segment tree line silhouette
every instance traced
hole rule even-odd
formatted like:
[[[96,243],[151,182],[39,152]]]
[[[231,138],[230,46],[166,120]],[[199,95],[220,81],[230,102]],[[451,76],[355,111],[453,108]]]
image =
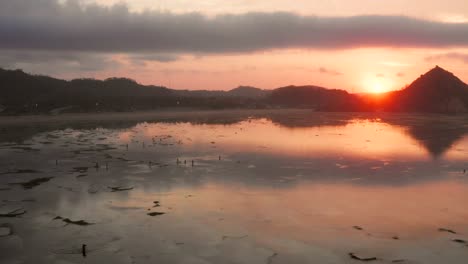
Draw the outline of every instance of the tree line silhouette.
[[[242,108],[308,108],[320,111],[351,111],[360,112],[369,111],[457,113],[468,112],[468,86],[451,73],[437,66],[403,89],[383,94],[378,96],[369,94],[365,95],[351,94],[344,90],[326,88],[314,86],[290,86],[269,90],[264,90],[252,87],[241,87],[228,91],[215,91],[199,90],[195,91],[170,89],[162,86],[142,85],[131,79],[125,78],[110,78],[105,80],[87,79],[75,79],[70,81],[39,75],[32,75],[19,70],[10,70],[0,69],[0,111],[4,114],[47,113],[72,112],[131,111],[173,108],[219,109]]]

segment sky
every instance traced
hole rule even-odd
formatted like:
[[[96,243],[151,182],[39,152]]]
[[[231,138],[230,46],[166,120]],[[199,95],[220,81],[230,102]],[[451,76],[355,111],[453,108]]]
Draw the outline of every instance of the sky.
[[[102,79],[115,76],[132,78],[143,84],[161,85],[179,89],[227,90],[242,85],[271,89],[289,85],[314,85],[345,90],[356,93],[389,91],[403,88],[425,72],[438,65],[452,72],[468,83],[468,6],[465,0],[297,0],[293,1],[277,0],[134,0],[130,1],[112,0],[0,0],[0,67],[10,69],[22,69],[27,72],[68,79],[88,77]]]

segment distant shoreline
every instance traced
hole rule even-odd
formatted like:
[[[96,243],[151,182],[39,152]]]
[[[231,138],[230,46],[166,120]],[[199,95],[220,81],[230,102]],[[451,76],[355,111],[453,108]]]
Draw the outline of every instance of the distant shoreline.
[[[23,115],[8,115],[0,116],[0,125],[17,124],[21,124],[26,122],[37,123],[68,122],[106,121],[129,121],[133,120],[150,121],[162,121],[171,119],[184,118],[222,117],[254,114],[258,115],[267,114],[278,114],[311,113],[316,113],[316,111],[309,109],[300,109],[289,108],[285,109],[237,109],[215,110],[185,109],[171,109],[144,111],[126,112],[104,112],[72,113],[65,113],[56,115],[44,114],[33,115],[29,114]]]
[[[311,109],[295,108],[255,109],[231,109],[217,110],[185,109],[171,109],[144,111],[126,112],[110,112],[66,113],[55,115],[45,114],[29,115],[8,115],[0,116],[0,126],[31,124],[48,124],[81,123],[92,122],[96,123],[103,122],[116,122],[137,121],[141,122],[172,121],[182,119],[190,119],[202,121],[207,118],[214,119],[218,119],[233,118],[237,117],[242,118],[254,117],[259,118],[271,115],[276,115],[289,116],[309,114],[315,116],[323,114],[341,116],[348,116],[353,113],[358,117],[372,118],[387,117],[397,118],[402,117],[432,118],[439,117],[446,119],[466,119],[468,114],[461,114],[453,115],[433,113],[417,113],[395,112],[328,112],[316,111]]]

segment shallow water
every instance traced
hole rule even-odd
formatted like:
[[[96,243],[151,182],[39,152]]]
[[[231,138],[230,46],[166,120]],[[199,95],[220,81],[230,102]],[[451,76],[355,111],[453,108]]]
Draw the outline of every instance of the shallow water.
[[[21,209],[27,212],[16,217],[0,217],[0,263],[360,263],[348,253],[364,258],[376,257],[379,263],[465,263],[468,254],[468,213],[468,173],[464,173],[468,151],[468,139],[465,119],[454,117],[376,114],[372,115],[298,112],[291,114],[241,115],[224,119],[219,117],[193,120],[189,117],[147,122],[140,120],[119,125],[87,124],[47,125],[46,129],[27,125],[2,128],[11,136],[0,137],[0,215]],[[64,221],[56,216],[73,221],[85,220],[88,225],[79,225]],[[82,256],[82,243],[87,245],[86,257]]]

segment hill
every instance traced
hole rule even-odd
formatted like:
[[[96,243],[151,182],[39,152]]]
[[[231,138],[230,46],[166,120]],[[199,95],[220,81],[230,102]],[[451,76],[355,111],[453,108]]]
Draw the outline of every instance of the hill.
[[[279,105],[289,107],[302,107],[313,108],[319,111],[376,111],[399,112],[442,113],[464,113],[468,112],[468,85],[462,81],[452,73],[437,66],[421,76],[408,86],[401,90],[378,95],[366,95],[350,94],[343,90],[333,89],[327,89],[322,87],[312,86],[291,86],[279,88],[274,90],[269,98],[269,102],[274,105]]]
[[[468,85],[463,82],[452,73],[437,66],[434,68],[422,75],[407,87],[399,91],[391,92],[387,94],[386,99],[382,104],[382,108],[387,111],[410,112],[423,112],[446,113],[452,113],[467,112],[468,106]]]
[[[271,90],[265,90],[249,86],[240,86],[238,87],[233,89],[227,92],[228,95],[241,97],[258,98],[264,98],[271,94]]]
[[[249,92],[234,89],[228,92],[224,91],[209,91],[203,90],[195,91],[170,89],[162,86],[142,85],[131,79],[125,78],[110,78],[105,80],[87,79],[75,79],[70,81],[62,80],[46,76],[28,74],[20,70],[8,70],[0,69],[0,112],[11,114],[54,112],[58,109],[77,112],[112,111],[123,111],[146,110],[171,107],[206,108],[233,108],[258,107],[260,97],[257,88],[250,88]],[[257,92],[250,96],[251,91]]]
[[[229,91],[191,90],[177,90],[160,86],[142,85],[131,79],[125,78],[111,78],[104,80],[88,79],[62,80],[46,76],[28,74],[20,70],[8,70],[0,69],[0,112],[6,114],[39,113],[51,112],[56,113],[63,111],[80,112],[148,110],[173,107],[218,109],[229,108],[277,108],[281,107],[304,108],[310,108],[320,111],[377,111],[402,112],[459,113],[468,111],[468,86],[453,74],[437,66],[417,79],[407,87],[401,90],[379,95],[365,95],[351,94],[344,90],[327,88],[315,86],[291,86],[283,87],[272,90],[265,90],[248,86],[240,86]]]
[[[274,105],[286,107],[291,107],[312,108],[318,111],[355,111],[362,110],[360,104],[360,100],[358,96],[349,93],[344,90],[335,89],[331,89],[315,86],[288,86],[273,90],[273,91],[269,97],[268,102]]]

